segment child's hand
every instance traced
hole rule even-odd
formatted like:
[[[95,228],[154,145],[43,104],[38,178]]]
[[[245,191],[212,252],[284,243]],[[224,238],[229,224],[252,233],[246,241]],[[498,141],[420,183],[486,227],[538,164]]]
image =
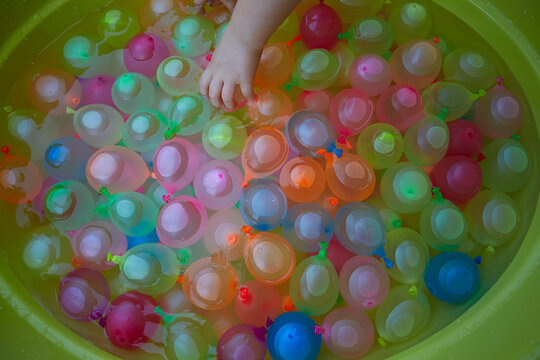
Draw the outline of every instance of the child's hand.
[[[254,99],[253,86],[253,80],[256,72],[261,51],[258,47],[253,46],[242,34],[237,34],[232,27],[228,27],[219,43],[217,48],[208,67],[201,76],[200,85],[200,90],[202,95],[209,98],[212,104],[216,107],[224,107],[228,109],[234,109],[241,97],[240,94],[248,100]]]
[[[232,12],[236,4],[237,0],[194,0],[194,9],[196,14],[204,14],[205,9],[204,6],[205,6],[207,2],[211,7],[215,7],[220,5],[221,4],[225,5],[232,14]]]

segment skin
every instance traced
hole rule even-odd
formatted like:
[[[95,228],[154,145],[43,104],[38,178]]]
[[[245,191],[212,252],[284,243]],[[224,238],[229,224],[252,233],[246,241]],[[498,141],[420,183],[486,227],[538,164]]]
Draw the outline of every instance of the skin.
[[[222,1],[229,9],[233,8],[231,20],[224,33],[213,55],[209,65],[202,75],[200,83],[201,94],[209,99],[214,106],[230,109],[235,108],[235,103],[244,97],[248,100],[254,100],[253,81],[263,48],[272,34],[298,4],[301,0],[267,0],[261,1],[255,0]],[[204,5],[205,0],[195,0],[196,3]]]

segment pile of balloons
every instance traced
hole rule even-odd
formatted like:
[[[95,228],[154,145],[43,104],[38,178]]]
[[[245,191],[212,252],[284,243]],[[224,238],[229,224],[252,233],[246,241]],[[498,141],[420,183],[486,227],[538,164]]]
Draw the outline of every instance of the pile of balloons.
[[[154,352],[160,342],[166,359],[264,359],[268,351],[272,359],[315,360],[322,348],[341,358],[358,359],[374,347],[407,341],[420,333],[430,319],[430,302],[473,303],[477,300],[481,257],[512,240],[520,227],[520,212],[511,195],[526,185],[531,168],[531,156],[516,134],[523,122],[522,104],[497,76],[496,64],[478,49],[454,47],[433,29],[430,9],[414,1],[391,7],[380,0],[351,0],[303,1],[279,28],[264,49],[255,79],[258,97],[229,112],[215,108],[197,92],[200,75],[228,22],[229,16],[221,7],[197,17],[183,1],[145,0],[139,16],[124,8],[105,8],[93,34],[72,36],[63,46],[63,63],[34,75],[29,86],[30,107],[10,112],[8,126],[10,134],[28,146],[31,155],[19,156],[8,144],[1,149],[0,198],[9,203],[28,204],[42,219],[42,225],[25,230],[20,258],[34,282],[47,280],[64,314],[75,321],[95,322],[115,348]]]

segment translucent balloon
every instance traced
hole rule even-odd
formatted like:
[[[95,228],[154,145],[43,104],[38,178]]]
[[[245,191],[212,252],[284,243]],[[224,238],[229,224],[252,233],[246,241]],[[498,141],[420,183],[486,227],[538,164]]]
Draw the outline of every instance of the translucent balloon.
[[[496,247],[501,246],[513,239],[519,227],[520,221],[520,215],[516,203],[510,197],[503,193],[492,190],[482,190],[466,205],[465,214],[469,227],[469,231],[473,238],[482,245]]]
[[[335,304],[339,294],[338,274],[333,265],[326,257],[326,250],[323,248],[318,255],[309,257],[302,261],[296,268],[289,283],[289,294],[296,308],[303,313],[312,316],[322,315],[330,311]]]
[[[80,181],[84,180],[86,165],[93,152],[88,145],[79,139],[71,137],[65,137],[56,140],[48,146],[43,155],[43,162],[45,169],[50,176],[58,180],[73,180]]]
[[[164,293],[173,287],[177,280],[180,272],[180,263],[174,251],[168,247],[161,244],[151,243],[135,246],[120,256],[115,255],[109,256],[107,260],[118,264],[121,272],[119,279],[121,283],[129,289],[133,289],[145,294],[154,295]]]
[[[390,59],[390,66],[392,70],[393,79],[396,84],[406,84],[419,90],[426,89],[437,77],[441,69],[442,61],[442,57],[438,48],[433,41],[418,39],[407,42],[396,49]]]
[[[159,111],[151,109],[140,109],[134,113],[127,119],[123,128],[122,139],[126,146],[138,152],[154,151],[164,140],[164,134],[163,134],[167,127],[167,118]]]
[[[287,200],[282,190],[278,184],[269,179],[257,179],[250,182],[244,190],[240,199],[239,206],[240,212],[246,224],[251,226],[260,231],[270,231],[280,226],[286,214],[287,208]]]
[[[300,20],[298,15],[292,11],[287,18],[283,22],[274,32],[268,41],[269,44],[281,42],[286,42],[291,40],[298,34],[299,24]]]
[[[327,90],[321,90],[317,91],[304,91],[297,97],[296,104],[296,110],[298,111],[307,109],[315,111],[324,114],[328,116],[333,95]]]
[[[338,35],[342,30],[342,23],[340,18],[334,9],[323,3],[321,3],[309,9],[303,16],[300,22],[299,31],[302,40],[309,49],[322,48],[330,51],[338,43]]]
[[[203,130],[202,137],[202,143],[207,153],[217,159],[230,160],[236,157],[242,152],[247,136],[245,125],[235,117],[228,115],[221,115],[213,118],[207,122]]]
[[[341,307],[333,310],[325,316],[322,326],[322,340],[332,353],[342,358],[349,359],[358,359],[367,353],[373,345],[374,339],[374,327],[369,317],[363,312],[351,307]]]
[[[210,254],[215,254],[219,252],[223,252],[229,261],[237,260],[243,257],[243,251],[246,240],[246,236],[242,231],[242,227],[244,223],[239,211],[235,209],[225,209],[216,212],[209,218],[203,238],[204,245]]]
[[[355,256],[346,261],[341,270],[339,276],[339,284],[341,293],[346,302],[351,306],[358,309],[367,310],[375,308],[386,298],[389,288],[389,277],[383,264],[372,257],[368,256]]]
[[[96,61],[99,55],[97,42],[99,40],[92,36],[77,35],[70,38],[65,42],[62,53],[63,57],[62,58],[64,66],[70,73],[78,76],[85,75],[85,73],[90,72],[92,67]]]
[[[367,204],[372,206],[377,209],[382,218],[385,225],[385,228],[387,232],[401,227],[403,222],[401,216],[387,205],[382,198],[370,197],[366,202]]]
[[[435,36],[430,36],[426,37],[429,39],[433,39],[440,51],[443,59],[443,61],[454,48],[448,39],[448,38],[441,36],[437,33],[436,35],[432,33]]]
[[[460,252],[448,251],[439,254],[433,257],[429,263],[425,275],[425,280],[427,288],[434,297],[441,301],[449,303],[461,303],[467,301],[475,292],[479,284],[479,272],[478,267],[472,258]]]
[[[373,101],[365,94],[361,91],[356,89],[347,89],[339,92],[332,100],[330,108],[330,119],[337,132],[345,136],[352,136],[361,133],[363,129],[371,123],[374,115],[375,109]]]
[[[345,153],[339,158],[332,158],[326,165],[326,171],[327,183],[329,188],[335,196],[342,200],[347,202],[352,201],[362,201],[368,198],[373,192],[375,188],[375,175],[371,166],[363,159],[353,154]]]
[[[107,282],[104,276],[97,271],[81,268],[68,273],[61,281],[58,291],[58,302],[65,315],[73,319],[80,321],[91,321],[102,318],[105,314],[109,303],[110,290]]]
[[[171,194],[183,188],[191,182],[195,176],[199,165],[199,157],[196,147],[190,142],[181,138],[176,137],[172,139],[164,142],[155,150],[153,161],[154,171],[156,178],[163,187]]]
[[[449,144],[446,156],[459,155],[467,156],[474,159],[481,151],[483,142],[482,134],[478,128],[473,122],[462,119],[458,119],[447,123],[449,134]]]
[[[376,123],[368,126],[364,130],[357,138],[357,152],[358,156],[365,160],[375,169],[385,169],[397,163],[402,157],[404,145],[403,139],[400,132],[391,125],[382,123]]]
[[[487,91],[486,96],[482,98],[477,102],[475,110],[475,115],[474,119],[477,126],[484,135],[492,139],[508,137],[519,131],[523,122],[523,117],[521,105],[512,93],[502,86],[497,86]]]
[[[110,76],[104,75],[99,75],[86,80],[83,86],[82,93],[82,102],[84,105],[97,104],[107,105],[113,107],[115,106],[113,101],[111,92],[116,78]]]
[[[392,73],[388,62],[380,56],[373,54],[368,54],[355,58],[350,65],[348,72],[348,78],[352,87],[357,89],[363,92],[367,95],[371,97],[379,95],[389,86],[392,81]]]
[[[440,193],[436,193],[435,198],[422,210],[420,218],[420,232],[425,240],[433,249],[441,251],[451,251],[459,249],[467,239],[468,229],[467,222],[464,215],[459,208],[450,201],[443,198]]]
[[[285,130],[285,133],[292,150],[299,155],[313,158],[321,156],[317,152],[321,149],[327,149],[333,144],[336,138],[336,134],[334,128],[326,116],[319,112],[311,110],[301,110],[293,114],[289,121]]]
[[[473,102],[478,99],[479,95],[471,93],[467,88],[459,84],[444,81],[440,81],[432,84],[425,89],[422,94],[424,105],[424,114],[434,116],[440,113],[443,109],[447,109],[448,113],[446,117],[446,121],[451,121],[459,118],[468,112]]]
[[[347,40],[350,47],[359,55],[368,54],[383,55],[389,51],[394,39],[394,34],[390,25],[386,20],[378,17],[367,17],[359,20],[356,18],[347,31],[342,36]]]
[[[376,329],[381,337],[385,340],[392,342],[402,342],[412,338],[418,334],[425,326],[429,320],[430,312],[429,302],[426,296],[421,290],[417,290],[416,294],[409,291],[409,285],[401,285],[393,288],[389,293],[385,301],[381,304],[377,310],[375,318]]]
[[[287,123],[293,112],[293,106],[291,101],[287,94],[277,88],[268,88],[258,92],[255,100],[249,102],[247,105],[248,116],[255,125],[260,126],[270,126],[281,130]]]
[[[94,216],[93,210],[95,206],[95,201],[94,197],[87,186],[79,182],[70,180],[61,181],[50,187],[45,194],[43,200],[43,208],[45,215],[50,222],[60,229],[65,230],[76,230],[83,225],[93,220]]]
[[[428,116],[409,127],[405,133],[404,138],[404,153],[408,160],[413,163],[422,166],[430,166],[440,161],[446,154],[449,142],[449,132],[444,119],[446,114],[443,112],[437,116]]]
[[[110,310],[107,316],[105,324],[105,333],[111,343],[118,347],[126,349],[134,349],[143,345],[151,339],[156,332],[160,324],[160,316],[153,311],[157,304],[151,296],[140,293],[136,291],[131,291],[123,294],[114,299],[110,306]]]
[[[233,206],[239,201],[242,191],[242,186],[243,176],[241,170],[234,163],[223,160],[213,160],[200,167],[193,181],[195,196],[203,205],[209,209],[216,210],[220,210],[229,208]]]
[[[73,116],[73,125],[77,134],[84,142],[93,147],[100,148],[107,146],[114,145],[122,139],[122,131],[124,124],[124,120],[121,114],[113,107],[103,104],[92,104],[81,107],[77,110]]]
[[[183,291],[181,284],[177,284],[172,288],[168,291],[164,293],[157,296],[156,300],[160,307],[166,312],[170,314],[174,314],[186,312],[191,311],[192,307],[191,303]]]
[[[396,164],[391,167],[383,174],[380,185],[382,197],[386,204],[399,213],[414,213],[422,210],[429,200],[431,196],[431,181],[425,171],[420,167],[411,163],[404,162]]]
[[[326,175],[321,165],[316,161],[310,158],[304,157],[294,157],[285,163],[280,173],[279,182],[284,194],[290,199],[296,202],[301,203],[313,202],[318,199],[325,189],[326,183]]]
[[[321,335],[314,332],[316,324],[310,317],[300,312],[293,311],[284,313],[278,316],[268,330],[267,337],[268,350],[272,358],[276,360],[295,360],[316,359],[320,351],[321,345]]]
[[[492,62],[483,54],[475,50],[463,48],[459,48],[454,50],[445,58],[442,70],[443,75],[446,80],[456,82],[466,87],[472,92],[476,92],[482,89],[487,89],[493,86],[496,81],[496,69]]]
[[[75,77],[65,71],[56,69],[49,69],[34,75],[29,86],[29,98],[33,106],[38,110],[44,113],[52,115],[66,115],[67,111],[77,109],[81,101],[82,91],[82,87]]]
[[[174,0],[145,0],[141,6],[139,13],[139,17],[141,24],[143,28],[148,28],[153,26],[157,26],[166,19],[176,19],[177,17],[185,15],[180,9],[179,3]]]
[[[228,329],[220,338],[217,347],[217,360],[264,359],[266,354],[267,348],[264,336],[265,330],[246,324],[239,324]]]
[[[44,151],[49,145],[53,141],[60,137],[73,135],[73,129],[69,129],[69,126],[65,127],[63,122],[59,122],[57,117],[46,116],[42,113],[34,109],[22,109],[10,112],[7,117],[7,130],[15,139],[25,143],[30,150],[30,155],[29,159],[33,161],[42,161]]]
[[[188,58],[180,56],[172,56],[165,59],[159,66],[157,70],[157,80],[160,87],[169,94],[175,96],[183,95],[193,93],[197,93],[199,89],[199,83],[202,70],[198,67],[194,61]]]
[[[184,292],[190,301],[195,305],[200,308],[208,310],[215,310],[222,309],[233,301],[236,294],[238,282],[238,277],[234,268],[219,254],[212,257],[202,258],[191,264],[183,274],[182,285]]]
[[[439,187],[442,194],[445,198],[455,203],[463,203],[468,201],[474,197],[481,187],[483,175],[480,167],[477,162],[467,157],[458,155],[456,156],[447,156],[434,166],[430,174],[434,186]]]
[[[401,227],[387,233],[386,242],[384,248],[386,256],[395,264],[388,271],[389,275],[398,282],[405,284],[421,284],[426,267],[429,261],[429,250],[426,244],[426,239],[422,237],[419,233],[409,228]]]
[[[279,86],[285,83],[291,74],[294,64],[294,55],[292,46],[284,42],[279,43],[272,43],[264,47],[254,80],[257,85],[264,88],[270,88]]]
[[[254,178],[262,178],[272,174],[281,168],[286,161],[289,151],[289,145],[283,133],[274,128],[268,127],[261,127],[250,134],[245,143],[242,152],[242,163],[245,173],[246,182]]]
[[[104,12],[97,25],[97,30],[100,37],[108,44],[117,48],[123,48],[131,38],[140,32],[140,24],[136,15],[129,10],[122,8],[108,8],[106,12]]]
[[[143,236],[149,233],[155,228],[158,209],[153,200],[149,197],[140,193],[132,191],[120,192],[111,196],[108,200],[108,213],[111,221],[120,231],[129,236]]]
[[[281,300],[278,292],[276,288],[262,283],[256,280],[251,280],[241,286],[234,301],[235,311],[241,321],[254,326],[266,326],[268,318],[274,319],[281,313]]]
[[[423,101],[420,93],[414,88],[410,86],[402,84],[398,84],[390,87],[383,91],[379,97],[376,104],[376,114],[379,122],[387,123],[393,126],[400,131],[406,130],[410,126],[424,117],[423,110]]]
[[[340,68],[340,63],[335,55],[324,49],[313,49],[304,53],[296,60],[292,75],[292,85],[296,85],[305,90],[313,91],[322,90],[331,86],[337,78]]]
[[[189,196],[177,196],[160,209],[157,220],[157,233],[161,242],[169,247],[178,248],[183,248],[195,244],[203,236],[208,219],[207,213],[205,207],[196,199]]]
[[[107,254],[110,252],[116,254],[123,254],[127,249],[127,243],[126,236],[121,232],[111,223],[103,221],[92,221],[77,229],[71,238],[71,247],[75,258],[80,265],[86,268],[99,271],[106,270],[114,267],[114,264],[107,262]]]
[[[486,157],[483,161],[479,163],[482,170],[484,185],[489,188],[504,192],[512,192],[520,189],[528,182],[531,169],[531,160],[528,150],[519,142],[512,139],[498,139],[490,143],[482,150],[482,154]]]
[[[125,73],[117,78],[114,83],[111,92],[114,103],[119,110],[129,114],[133,113],[140,109],[152,108],[155,100],[155,90],[151,81],[144,75],[137,73]]]
[[[244,257],[248,270],[256,279],[264,284],[271,285],[276,285],[284,282],[289,279],[295,267],[296,256],[294,251],[290,244],[282,237],[276,234],[268,232],[262,232],[254,234],[250,234],[244,249]]]
[[[355,58],[355,54],[348,44],[344,42],[339,42],[331,51],[337,58],[340,64],[340,67],[338,75],[333,85],[335,87],[350,87],[349,75],[349,69]]]
[[[181,56],[191,57],[206,54],[214,44],[214,33],[215,31],[213,23],[208,19],[198,16],[188,16],[183,18],[175,25],[172,40],[175,48]]]
[[[351,23],[355,21],[360,18],[369,17],[375,15],[381,8],[383,4],[383,0],[327,0],[327,3],[337,11],[343,22],[347,23]]]
[[[179,133],[185,136],[196,134],[202,130],[211,116],[211,109],[207,102],[199,95],[191,94],[189,95],[185,95],[176,100],[169,108],[168,117],[169,122],[179,127]]]
[[[0,162],[0,198],[5,201],[16,204],[23,204],[29,202],[38,195],[42,187],[43,181],[42,176],[40,171],[33,162],[25,158],[6,154]]]
[[[165,352],[167,359],[174,360],[182,360],[186,359],[203,360],[210,356],[215,356],[216,348],[218,340],[214,327],[207,319],[195,313],[187,312],[176,315],[169,320],[166,320],[165,348]]]
[[[140,73],[149,78],[155,78],[157,70],[163,60],[169,56],[169,50],[165,42],[157,35],[150,33],[141,33],[131,38],[124,49],[123,55],[126,68],[131,72]]]
[[[335,217],[335,233],[337,238],[346,249],[356,254],[365,255],[372,255],[385,241],[385,226],[383,221],[377,210],[371,206],[360,202],[351,202],[341,207],[338,211]]]
[[[430,12],[421,4],[414,2],[408,2],[394,8],[390,15],[389,22],[395,33],[395,40],[398,45],[403,44],[413,39],[424,38],[430,33],[432,25],[432,18]]]
[[[144,161],[141,156],[132,150],[122,146],[107,146],[96,151],[88,161],[86,169],[86,177],[88,182],[93,189],[99,192],[101,188],[105,186],[110,193],[113,194],[122,191],[133,191],[143,185],[149,175],[148,169]]]
[[[65,235],[60,233],[54,226],[38,226],[25,233],[21,240],[21,244],[24,244],[21,259],[26,269],[25,275],[38,280],[43,281],[49,277],[59,277],[64,275],[73,269],[72,261],[73,257],[69,244],[69,240]]]

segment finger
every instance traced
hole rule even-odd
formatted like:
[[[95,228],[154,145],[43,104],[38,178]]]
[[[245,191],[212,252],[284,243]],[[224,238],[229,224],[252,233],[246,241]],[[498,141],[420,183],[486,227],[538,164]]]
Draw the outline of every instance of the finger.
[[[226,108],[231,110],[235,108],[234,94],[235,92],[236,84],[233,82],[228,81],[224,84],[222,92],[222,99],[224,104]]]
[[[248,81],[243,81],[240,85],[243,96],[249,101],[253,100],[254,98],[253,86],[252,82]]]
[[[209,97],[211,102],[214,106],[218,108],[222,106],[223,105],[221,101],[221,96],[223,85],[223,81],[214,78],[211,83],[210,85],[209,92]]]
[[[202,96],[208,98],[209,96],[208,92],[209,90],[209,86],[211,82],[212,79],[211,74],[209,70],[205,70],[201,76],[200,83],[200,91]]]
[[[223,3],[232,14],[233,11],[237,1],[235,0],[222,0]]]

